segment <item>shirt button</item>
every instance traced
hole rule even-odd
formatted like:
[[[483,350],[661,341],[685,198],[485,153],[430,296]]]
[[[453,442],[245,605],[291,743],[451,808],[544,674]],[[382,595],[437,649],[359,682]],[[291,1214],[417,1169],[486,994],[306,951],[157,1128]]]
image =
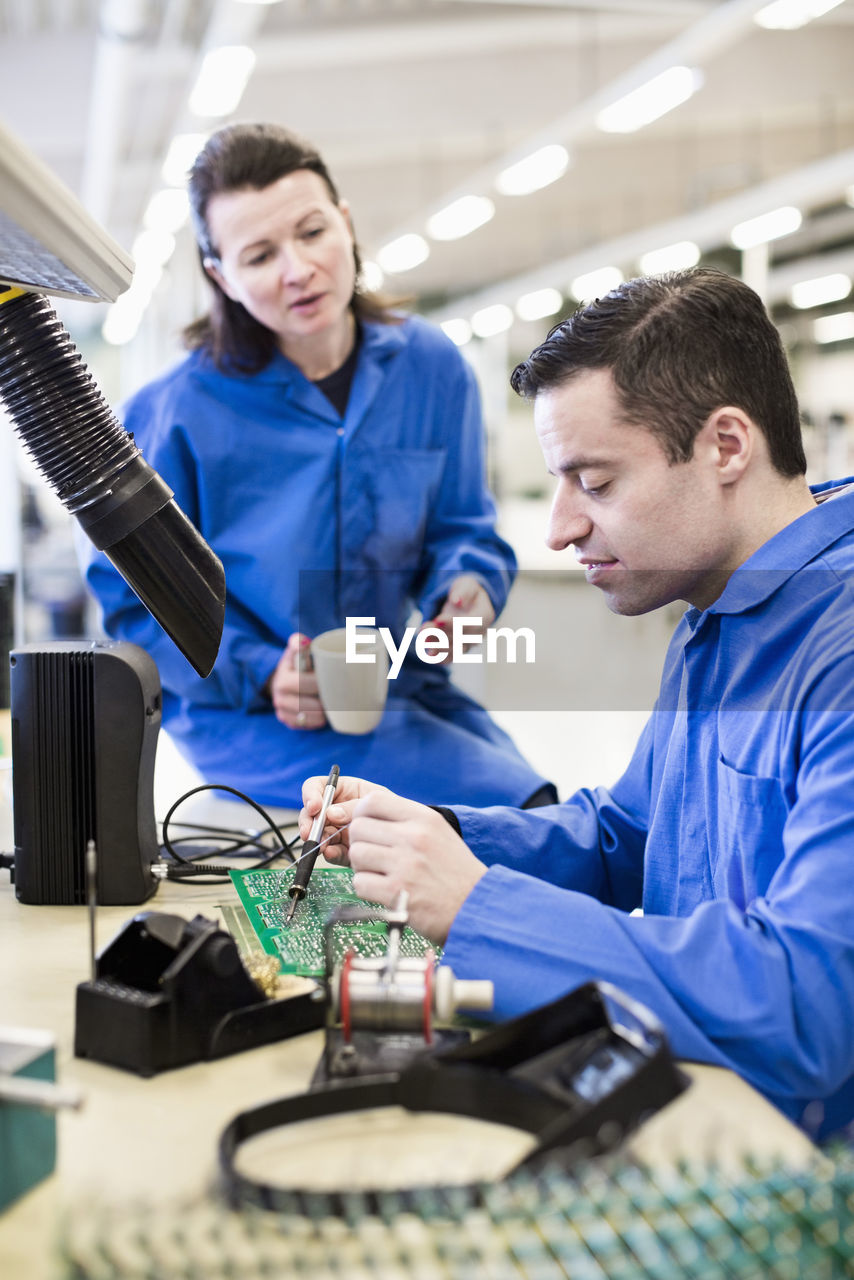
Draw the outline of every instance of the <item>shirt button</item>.
[[[337,427],[337,435],[340,437],[344,435],[344,429],[343,427],[339,427],[338,429]]]

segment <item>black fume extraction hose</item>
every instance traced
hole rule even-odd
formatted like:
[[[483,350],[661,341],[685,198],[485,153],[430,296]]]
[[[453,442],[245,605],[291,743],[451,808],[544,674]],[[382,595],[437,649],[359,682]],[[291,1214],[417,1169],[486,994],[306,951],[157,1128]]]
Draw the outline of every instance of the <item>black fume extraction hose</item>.
[[[64,504],[99,550],[103,550],[145,605],[201,675],[208,675],[216,657],[224,620],[225,582],[221,563],[173,500],[172,492],[146,460],[107,405],[60,319],[44,296],[0,286],[0,396],[27,451]]]

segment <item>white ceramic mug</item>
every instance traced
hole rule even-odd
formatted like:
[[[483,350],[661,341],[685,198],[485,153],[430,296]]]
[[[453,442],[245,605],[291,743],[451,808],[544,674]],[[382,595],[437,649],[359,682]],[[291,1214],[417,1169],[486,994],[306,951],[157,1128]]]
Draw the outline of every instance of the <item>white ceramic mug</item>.
[[[322,633],[311,641],[312,662],[317,679],[320,700],[329,723],[336,731],[349,734],[365,734],[377,727],[383,715],[388,691],[389,654],[377,631],[367,626],[358,630],[358,654],[375,658],[373,662],[348,662],[346,651],[346,628],[338,628]]]

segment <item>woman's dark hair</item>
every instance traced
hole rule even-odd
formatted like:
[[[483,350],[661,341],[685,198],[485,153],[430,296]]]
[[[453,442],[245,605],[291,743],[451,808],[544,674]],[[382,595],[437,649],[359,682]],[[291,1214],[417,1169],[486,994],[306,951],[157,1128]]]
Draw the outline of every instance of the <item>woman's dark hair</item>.
[[[210,137],[192,165],[188,185],[192,221],[203,271],[205,259],[219,259],[218,249],[211,240],[207,217],[209,202],[217,194],[247,189],[261,190],[294,171],[309,170],[320,176],[336,206],[341,198],[321,155],[304,139],[280,126],[261,122],[226,125]],[[276,334],[253,318],[243,305],[230,299],[213,279],[205,273],[213,294],[210,312],[186,327],[183,334],[186,347],[207,349],[218,366],[252,374],[265,366],[276,351]],[[361,261],[358,247],[354,244],[356,283],[350,305],[357,320],[397,323],[403,318],[393,309],[410,300],[388,297],[360,288]]]
[[[699,268],[630,280],[557,324],[538,348],[511,375],[511,387],[526,399],[562,384],[584,369],[610,369],[626,423],[642,426],[658,437],[671,463],[688,461],[693,453],[695,439],[705,421],[717,409],[729,404],[744,409],[766,436],[772,465],[784,476],[803,475],[806,470],[798,404],[781,339],[759,296],[740,280],[714,268]]]

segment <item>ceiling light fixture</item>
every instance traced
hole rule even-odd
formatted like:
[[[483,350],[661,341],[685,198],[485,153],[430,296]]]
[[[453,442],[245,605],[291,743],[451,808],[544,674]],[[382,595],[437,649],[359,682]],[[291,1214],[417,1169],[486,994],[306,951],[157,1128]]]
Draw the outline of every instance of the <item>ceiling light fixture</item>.
[[[792,305],[799,309],[806,309],[838,301],[848,296],[851,290],[852,281],[848,275],[838,272],[796,283],[792,287],[790,295]]]
[[[615,267],[609,266],[585,273],[574,279],[570,286],[570,292],[579,302],[587,302],[605,295],[623,283],[624,278],[620,270]]]
[[[384,282],[384,274],[379,264],[371,260],[361,261],[360,281],[362,288],[368,292],[376,292],[381,289]]]
[[[220,117],[232,113],[239,103],[255,64],[255,53],[249,46],[233,45],[212,49],[205,55],[188,103],[190,111],[198,117]]]
[[[170,142],[161,170],[164,182],[173,187],[183,187],[186,183],[190,169],[206,141],[206,135],[200,132],[177,134]]]
[[[472,328],[470,323],[463,318],[453,318],[440,323],[440,327],[451,340],[459,347],[466,345],[472,339]]]
[[[699,246],[691,241],[680,241],[642,254],[638,260],[642,275],[656,275],[671,271],[685,270],[697,264],[701,255]]]
[[[596,118],[597,127],[604,132],[624,133],[636,131],[688,100],[703,84],[703,73],[698,69],[681,66],[674,66],[656,76],[599,112]]]
[[[495,212],[495,206],[487,196],[466,195],[454,201],[430,217],[427,223],[428,234],[435,240],[448,241],[464,237],[491,220]]]
[[[176,187],[160,189],[150,199],[143,216],[143,224],[148,230],[163,231],[174,234],[187,222],[189,215],[189,198],[186,191]]]
[[[475,335],[482,338],[494,336],[509,329],[513,322],[513,312],[509,306],[499,303],[478,310],[471,318],[471,328]]]
[[[745,249],[777,239],[796,231],[801,226],[802,216],[799,210],[793,206],[784,206],[740,223],[733,227],[730,234],[730,241],[736,248]]]
[[[135,276],[141,270],[146,269],[149,264],[154,264],[161,267],[168,261],[175,249],[175,237],[165,229],[145,229],[137,235],[133,243],[131,252],[135,265]]]
[[[818,318],[813,322],[813,330],[815,341],[822,344],[854,338],[854,312],[848,311]]]
[[[566,148],[559,144],[548,144],[501,171],[495,181],[496,188],[501,194],[513,196],[529,194],[550,184],[562,176],[569,166],[570,156]]]
[[[560,310],[563,300],[562,294],[556,288],[546,287],[522,295],[517,301],[515,309],[518,317],[524,321],[535,321],[553,315]]]
[[[790,30],[799,28],[828,12],[839,4],[842,0],[775,0],[756,13],[754,20],[757,25],[767,29],[781,29]]]
[[[134,244],[136,264],[133,278],[130,287],[108,308],[101,331],[104,339],[109,345],[120,346],[130,342],[138,331],[144,313],[163,274],[163,267],[157,256],[147,256],[148,248],[140,243],[141,238],[153,234],[144,231]]]
[[[415,233],[407,233],[390,242],[378,251],[377,260],[381,269],[390,274],[402,272],[412,269],[426,260],[430,252],[429,246],[422,236]]]
[[[131,341],[138,331],[142,316],[142,308],[124,303],[123,296],[108,308],[101,330],[104,341],[113,346],[121,346]]]

